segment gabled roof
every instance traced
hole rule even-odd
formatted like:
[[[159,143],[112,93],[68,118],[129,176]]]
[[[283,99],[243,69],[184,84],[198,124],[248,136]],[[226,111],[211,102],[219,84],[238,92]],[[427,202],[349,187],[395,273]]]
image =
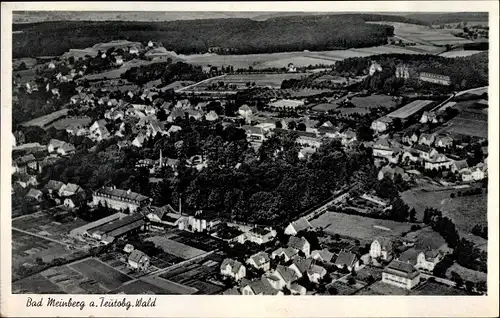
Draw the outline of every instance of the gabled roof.
[[[327,272],[325,268],[321,266],[317,265],[312,265],[307,269],[307,273],[310,275],[317,274],[321,276],[327,275],[326,274]]]
[[[297,255],[298,251],[299,250],[289,247],[285,248],[281,247],[274,251],[273,250],[273,254],[278,255],[283,254],[281,253],[285,254],[288,258],[292,258],[293,256]]]
[[[305,273],[310,266],[312,265],[313,259],[311,258],[305,258],[298,256],[297,256],[293,258],[292,265],[289,266],[295,265],[298,268],[301,273]]]
[[[57,139],[51,139],[48,144],[48,146],[53,146],[54,148],[58,148],[62,146],[65,142]]]
[[[240,269],[243,265],[243,264],[236,260],[227,258],[225,259],[224,259],[221,265],[221,269],[225,269],[228,265],[231,267],[231,271],[236,274]]]
[[[380,245],[382,250],[392,250],[393,246],[393,242],[392,239],[384,237],[379,237],[375,239]]]
[[[356,260],[356,255],[352,253],[344,251],[341,251],[337,257],[335,263],[335,265],[342,266],[346,265],[349,266],[353,266]]]
[[[299,250],[303,250],[308,243],[308,241],[304,238],[303,237],[299,238],[294,236],[289,237],[288,246]]]
[[[244,283],[243,279],[241,284],[242,288],[249,286],[253,290],[255,294],[271,295],[275,295],[280,292],[279,291],[279,290],[273,288],[272,286],[265,277],[261,277],[261,279],[253,281],[247,281],[246,279]]]
[[[75,151],[75,147],[72,144],[68,143],[65,142],[59,149],[60,149],[66,152],[71,152]]]
[[[414,268],[414,266],[408,263],[403,262],[399,260],[393,260],[385,269],[386,272],[400,276],[408,278],[412,278],[418,275],[418,271]]]
[[[223,295],[241,295],[241,294],[236,287],[233,287],[223,292]]]
[[[149,258],[145,253],[139,250],[135,249],[131,252],[131,253],[128,258],[129,261],[134,261],[132,262],[140,263]]]
[[[32,187],[26,195],[26,197],[37,198],[37,197],[42,195],[42,192],[39,190],[33,188]]]
[[[297,275],[295,271],[289,268],[282,265],[277,265],[275,274],[279,274],[284,281],[288,284],[293,282],[294,281],[298,279]]]
[[[469,166],[467,162],[467,160],[457,160],[459,161],[455,161],[454,164],[457,169],[460,170],[469,168]]]
[[[381,137],[374,143],[374,147],[390,148],[391,146],[389,140],[387,138]]]
[[[309,221],[302,217],[302,218],[299,219],[289,224],[295,229],[296,232],[300,232],[300,231],[309,229],[313,228]]]
[[[420,152],[429,153],[433,150],[432,149],[430,146],[419,144],[417,144],[413,146],[413,149]]]
[[[252,259],[257,266],[260,266],[270,261],[269,255],[265,252],[263,251],[261,251],[249,257]]]
[[[84,190],[78,185],[70,183],[68,183],[62,187],[64,190],[65,191],[74,193],[81,192]]]
[[[27,163],[31,162],[36,161],[36,159],[33,154],[29,154],[24,156],[23,156],[15,160],[15,163],[19,165],[27,164]]]
[[[324,261],[329,262],[331,261],[334,255],[335,254],[331,252],[327,249],[325,248],[321,250],[315,250],[311,252],[311,254],[312,256],[317,255],[319,255]]]

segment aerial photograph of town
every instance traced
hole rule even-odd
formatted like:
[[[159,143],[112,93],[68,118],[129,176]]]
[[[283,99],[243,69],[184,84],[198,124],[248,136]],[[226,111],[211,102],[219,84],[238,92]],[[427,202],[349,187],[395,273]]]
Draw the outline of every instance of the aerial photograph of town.
[[[425,13],[343,12],[246,12],[14,11],[12,25],[12,135],[11,199],[12,263],[12,294],[289,295],[339,296],[396,295],[452,296],[487,295],[487,264],[489,29],[487,12]]]

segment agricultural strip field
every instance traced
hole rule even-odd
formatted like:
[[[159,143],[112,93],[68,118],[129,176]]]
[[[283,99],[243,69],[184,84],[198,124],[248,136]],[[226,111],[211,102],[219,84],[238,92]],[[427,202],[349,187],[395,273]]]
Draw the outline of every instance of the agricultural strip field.
[[[164,289],[152,284],[146,282],[142,280],[138,280],[128,284],[124,285],[110,292],[112,294],[117,294],[121,293],[130,294],[155,294],[166,295],[175,294]]]
[[[156,286],[167,291],[168,293],[173,294],[192,294],[197,292],[197,289],[187,286],[183,285],[164,279],[160,277],[145,277],[140,280]]]
[[[84,261],[72,264],[69,266],[73,269],[94,280],[100,282],[104,286],[109,289],[115,289],[119,287],[124,283],[132,279],[131,277],[127,276],[97,260],[93,259],[89,259]]]
[[[65,108],[60,110],[59,110],[49,114],[36,118],[26,122],[19,124],[22,126],[28,127],[29,126],[38,126],[42,128],[43,128],[47,125],[57,120],[66,116],[67,116],[69,110]]]
[[[53,267],[41,273],[45,277],[52,283],[58,286],[59,289],[68,294],[103,294],[107,292],[107,289],[102,284],[102,282],[92,279],[72,269],[67,265],[62,265],[64,266]]]
[[[82,77],[78,80],[83,80],[94,81],[106,79],[119,79],[121,75],[131,68],[146,65],[163,62],[164,61],[149,61],[141,60],[135,59],[137,60],[132,60],[124,63],[121,67],[103,72],[95,74],[89,74]]]
[[[460,57],[464,57],[469,56],[483,52],[485,51],[471,50],[464,50],[462,51],[454,51],[444,52],[440,54],[439,55],[439,56],[451,58]]]
[[[65,118],[57,121],[47,127],[48,128],[53,127],[58,130],[64,130],[71,125],[79,125],[83,127],[84,127],[90,124],[92,120],[90,117],[75,117]]]
[[[167,238],[159,236],[156,236],[149,238],[145,241],[151,241],[156,245],[160,247],[167,253],[185,259],[189,259],[206,253],[205,251],[189,246]]]
[[[15,294],[33,293],[38,294],[61,294],[65,292],[57,285],[53,283],[48,279],[41,274],[37,274],[17,281],[12,284],[12,293]]]
[[[403,232],[408,232],[411,227],[412,223],[402,223],[394,221],[377,219],[355,215],[346,214],[334,212],[328,212],[311,221],[311,223],[314,227],[320,227],[325,229],[328,234],[338,234],[342,236],[354,238],[368,242],[372,242],[377,236],[394,237],[400,237]]]

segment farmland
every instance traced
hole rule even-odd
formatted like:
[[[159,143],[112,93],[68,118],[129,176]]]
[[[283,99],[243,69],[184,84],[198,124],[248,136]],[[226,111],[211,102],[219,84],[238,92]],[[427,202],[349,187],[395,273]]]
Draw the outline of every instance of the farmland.
[[[376,219],[355,215],[351,215],[334,212],[328,212],[311,221],[311,223],[314,227],[319,227],[324,228],[325,232],[329,234],[338,234],[342,236],[354,238],[368,242],[372,242],[377,236],[398,237],[404,232],[408,232],[410,230],[411,224],[387,220]]]
[[[411,291],[410,295],[417,295],[425,296],[432,295],[455,296],[459,296],[468,295],[465,291],[442,284],[435,282],[429,281],[422,284],[422,285]]]
[[[448,127],[444,130],[450,133],[457,135],[464,135],[482,138],[488,138],[488,114],[487,109],[481,111],[473,110],[470,111],[466,110],[461,113],[450,121]]]
[[[75,270],[79,272],[85,276],[95,281],[99,282],[108,289],[114,289],[120,287],[124,283],[132,279],[132,278],[112,268],[97,260],[93,259],[88,259],[83,261],[71,264],[70,267]]]
[[[478,282],[483,281],[487,281],[487,274],[483,272],[475,271],[464,267],[456,263],[447,269],[446,276],[451,279],[451,272],[455,272],[459,275],[461,276],[464,281],[471,281],[475,283]]]
[[[29,126],[38,126],[42,128],[43,128],[57,120],[67,116],[69,110],[65,108],[37,118],[31,120],[20,124],[22,126],[28,127]]]
[[[151,241],[156,245],[162,248],[165,252],[184,259],[189,259],[206,253],[205,251],[195,248],[164,237],[159,236],[156,236],[146,239],[146,241]]]
[[[383,283],[382,281],[378,281],[373,284],[362,290],[359,292],[355,294],[358,295],[393,295],[398,296],[405,295],[409,295],[409,291],[389,284]]]
[[[452,58],[455,57],[463,57],[472,55],[477,54],[482,52],[484,51],[472,50],[464,50],[460,51],[454,51],[444,52],[438,55],[440,56]]]
[[[41,274],[37,274],[18,281],[13,284],[12,289],[12,293],[15,294],[19,293],[21,294],[25,293],[48,294],[55,294],[64,293],[64,291],[57,285],[51,282],[51,281]]]
[[[402,193],[402,198],[410,207],[414,207],[417,212],[417,219],[423,218],[423,212],[427,206],[438,209],[442,211],[444,216],[450,217],[456,225],[458,229],[467,232],[471,230],[474,225],[479,224],[483,226],[487,224],[487,194],[485,193],[479,195],[465,196],[461,196],[455,195],[454,199],[449,196],[453,193],[457,194],[458,190],[431,191],[419,190],[409,190]]]
[[[175,294],[165,289],[155,285],[142,280],[138,280],[128,284],[124,285],[110,292],[112,294],[124,293],[127,294],[162,294],[166,295],[171,294]]]
[[[89,117],[68,117],[70,118],[65,118],[57,121],[47,127],[48,128],[53,127],[58,130],[64,130],[70,126],[73,125],[78,125],[84,127],[90,124],[91,122],[91,118]]]
[[[119,79],[121,75],[131,68],[146,65],[162,62],[163,61],[148,61],[144,60],[134,59],[123,64],[121,67],[103,72],[95,74],[90,74],[86,75],[79,79],[80,80],[96,81],[106,79]]]

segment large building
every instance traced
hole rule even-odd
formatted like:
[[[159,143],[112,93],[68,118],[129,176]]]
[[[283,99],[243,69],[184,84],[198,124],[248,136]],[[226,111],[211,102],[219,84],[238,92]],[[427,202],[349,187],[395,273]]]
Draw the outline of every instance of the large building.
[[[417,285],[420,281],[420,272],[411,264],[397,260],[393,260],[384,270],[382,274],[382,282],[396,286],[402,288],[410,290]]]
[[[127,190],[117,189],[114,187],[103,187],[93,192],[93,205],[97,205],[100,203],[116,210],[124,210],[129,209],[131,213],[135,212],[138,208],[149,206],[152,200],[152,199],[146,196]]]
[[[295,110],[299,108],[303,108],[305,103],[303,101],[297,100],[282,99],[277,101],[270,104],[269,105],[272,109],[277,110],[282,110],[286,109],[291,110]]]
[[[422,72],[419,77],[421,81],[433,83],[447,86],[451,85],[451,80],[449,76],[442,75],[430,73]]]
[[[416,100],[386,115],[387,117],[392,118],[398,118],[402,120],[408,119],[410,117],[423,111],[429,107],[433,102],[432,100]]]

